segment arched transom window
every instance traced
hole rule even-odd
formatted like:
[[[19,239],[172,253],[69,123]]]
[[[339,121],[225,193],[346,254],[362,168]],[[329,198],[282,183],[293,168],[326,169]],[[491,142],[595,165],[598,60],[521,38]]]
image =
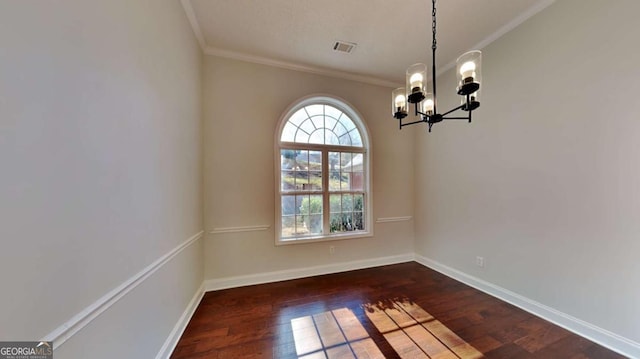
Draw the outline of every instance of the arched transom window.
[[[369,143],[365,125],[356,112],[342,101],[331,97],[322,96],[304,99],[291,108],[282,118],[277,134],[276,168],[278,180],[276,219],[277,234],[276,242],[280,244],[307,241],[356,237],[371,235],[369,183]]]

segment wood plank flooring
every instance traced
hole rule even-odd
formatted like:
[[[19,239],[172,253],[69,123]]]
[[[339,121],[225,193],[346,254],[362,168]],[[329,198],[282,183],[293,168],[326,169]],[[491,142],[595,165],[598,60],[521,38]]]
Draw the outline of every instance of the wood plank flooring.
[[[192,358],[271,358],[283,359],[350,358],[399,358],[406,359],[429,358],[538,358],[603,359],[624,357],[519,309],[429,269],[415,262],[275,283],[223,290],[206,293],[171,357],[175,359]]]

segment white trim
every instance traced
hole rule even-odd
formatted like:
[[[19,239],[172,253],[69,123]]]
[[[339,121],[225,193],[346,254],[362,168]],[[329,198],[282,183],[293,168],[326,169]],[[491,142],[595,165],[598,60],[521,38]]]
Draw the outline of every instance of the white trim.
[[[287,107],[280,118],[274,134],[274,198],[275,208],[274,215],[275,231],[274,240],[276,246],[352,238],[370,237],[374,235],[373,214],[373,179],[371,133],[362,116],[352,104],[337,96],[321,93],[305,96],[295,101]],[[319,146],[300,143],[300,149],[316,149],[323,152],[323,173],[324,189],[317,194],[322,194],[324,205],[328,207],[327,195],[329,195],[327,179],[329,167],[327,161],[326,152],[333,150],[362,153],[363,157],[363,169],[366,179],[364,186],[365,200],[365,230],[346,234],[331,234],[325,233],[319,236],[282,239],[281,196],[285,193],[281,193],[281,148],[293,145],[297,147],[297,143],[281,142],[281,134],[290,117],[297,111],[307,106],[316,104],[327,105],[335,108],[348,115],[360,134],[363,146],[359,147],[325,145]],[[290,194],[297,194],[296,191]]]
[[[204,54],[214,56],[242,61],[285,69],[343,79],[369,84],[394,88],[406,86],[405,84],[387,80],[371,76],[359,75],[348,72],[328,69],[321,67],[280,60],[217,48],[207,45],[203,34],[190,0],[181,0],[182,5],[196,37]],[[518,16],[485,38],[470,49],[482,49],[523,23],[527,20],[555,2],[557,0],[540,0]],[[436,75],[437,77],[456,66],[456,61],[454,60],[439,68]]]
[[[507,33],[523,23],[527,20],[535,15],[555,2],[557,0],[540,0],[518,16],[516,17],[500,28],[466,51],[476,50],[480,50],[487,46]],[[438,77],[445,72],[455,67],[457,60],[454,60],[439,68],[436,75]]]
[[[413,253],[370,259],[310,267],[306,267],[294,269],[247,275],[212,279],[205,281],[205,291],[212,291],[230,288],[288,280],[347,271],[374,267],[413,261],[414,257]]]
[[[269,229],[272,225],[258,225],[254,226],[249,226],[227,227],[221,227],[215,228],[208,233],[212,234],[233,233],[241,232],[262,231]]]
[[[203,53],[207,55],[231,59],[269,66],[290,70],[348,80],[374,85],[394,88],[404,86],[404,84],[371,76],[359,75],[352,73],[343,71],[333,70],[317,66],[308,65],[287,61],[277,60],[261,56],[252,55],[244,53],[212,47],[207,44],[203,33],[190,0],[180,0],[183,8]]]
[[[74,316],[69,320],[45,336],[42,341],[52,341],[54,346],[54,350],[60,346],[75,334],[91,322],[102,313],[108,309],[159,269],[174,257],[203,236],[203,231],[201,231],[185,241],[115,288]]]
[[[410,221],[412,218],[412,216],[401,216],[399,217],[385,217],[377,218],[376,223],[386,223],[393,222]]]
[[[205,53],[207,46],[205,42],[203,34],[200,26],[191,3],[190,0],[180,0],[188,20],[191,26],[195,36],[198,42],[203,53]]]
[[[479,290],[513,305],[588,339],[623,355],[634,358],[640,358],[640,344],[629,339],[572,316],[501,287],[445,265],[429,258],[416,254],[415,257],[416,262]]]
[[[207,55],[221,57],[252,63],[290,70],[348,80],[374,85],[395,88],[404,86],[404,84],[393,81],[378,78],[371,76],[359,75],[352,73],[343,71],[333,70],[317,66],[305,65],[288,61],[277,60],[265,57],[248,54],[206,46],[204,53]]]
[[[169,359],[192,317],[199,305],[204,295],[204,281],[197,290],[180,318],[155,358],[158,359]]]

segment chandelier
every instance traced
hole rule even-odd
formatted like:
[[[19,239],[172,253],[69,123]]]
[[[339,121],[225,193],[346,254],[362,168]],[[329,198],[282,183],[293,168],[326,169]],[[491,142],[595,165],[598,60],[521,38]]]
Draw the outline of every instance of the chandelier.
[[[472,111],[480,107],[479,92],[481,80],[481,52],[477,50],[467,52],[459,57],[456,62],[456,72],[458,81],[457,93],[461,98],[461,105],[443,113],[437,112],[436,87],[436,50],[437,46],[436,35],[436,0],[432,0],[432,92],[428,85],[427,76],[427,65],[420,63],[412,65],[406,70],[406,87],[398,88],[392,91],[392,115],[399,120],[399,128],[420,123],[427,123],[429,132],[434,124],[447,120],[467,120],[470,124]],[[414,105],[415,116],[421,118],[413,122],[403,123],[403,118],[407,117],[409,103]],[[448,116],[459,110],[468,112],[467,116]]]

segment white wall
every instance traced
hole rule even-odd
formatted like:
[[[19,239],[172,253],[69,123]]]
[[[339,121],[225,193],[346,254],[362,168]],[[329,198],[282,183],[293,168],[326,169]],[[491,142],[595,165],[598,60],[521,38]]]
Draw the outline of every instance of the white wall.
[[[0,339],[5,340],[40,340],[136,273],[202,230],[201,54],[179,1],[137,0],[88,1],[82,0],[30,1],[1,0],[0,5],[0,119],[0,283]],[[84,340],[71,339],[56,351],[56,358],[154,357],[202,282],[201,243],[195,243],[78,334]],[[109,341],[100,351],[86,352],[97,338]],[[143,336],[139,343],[128,341]],[[145,330],[138,330],[146,320]]]
[[[557,2],[486,48],[483,53],[484,78],[481,108],[475,114],[474,124],[446,123],[435,126],[433,134],[417,134],[416,196],[416,253],[489,282],[636,342],[640,342],[640,242],[637,237],[640,232],[640,124],[635,95],[640,92],[640,48],[633,28],[640,10],[640,2],[634,0],[598,1],[563,0]],[[438,80],[441,108],[457,105],[454,90],[455,75],[451,70]],[[475,256],[484,256],[487,262],[485,270],[475,266]]]
[[[367,238],[309,244],[274,246],[274,133],[278,122],[284,111],[295,101],[310,94],[325,93],[343,98],[359,111],[371,132],[372,152],[374,219],[384,217],[411,216],[413,209],[413,135],[408,131],[397,132],[396,122],[391,118],[389,106],[390,90],[387,88],[238,61],[207,56],[205,60],[204,91],[205,145],[205,226],[207,230],[224,227],[271,225],[269,230],[264,231],[208,235],[205,245],[206,278],[212,280],[240,276],[251,276],[273,271],[292,270],[413,253],[413,225],[411,221],[375,224],[373,238]],[[336,247],[336,253],[330,256],[328,248],[331,244]],[[389,131],[397,134],[389,137]]]

